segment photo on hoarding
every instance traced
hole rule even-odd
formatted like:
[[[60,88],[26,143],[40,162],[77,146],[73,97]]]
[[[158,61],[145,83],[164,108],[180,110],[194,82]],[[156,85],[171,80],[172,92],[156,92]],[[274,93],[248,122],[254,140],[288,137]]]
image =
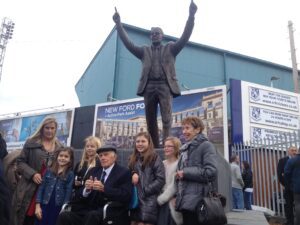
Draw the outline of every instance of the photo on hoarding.
[[[57,132],[57,137],[63,145],[70,145],[72,131],[73,117],[73,110],[69,110],[67,111],[63,111],[52,113],[45,114],[33,115],[22,117],[3,119],[0,120],[0,130],[7,144],[8,150],[12,150],[21,149],[26,141],[36,130],[42,121],[46,117],[54,117],[57,121],[58,125]]]

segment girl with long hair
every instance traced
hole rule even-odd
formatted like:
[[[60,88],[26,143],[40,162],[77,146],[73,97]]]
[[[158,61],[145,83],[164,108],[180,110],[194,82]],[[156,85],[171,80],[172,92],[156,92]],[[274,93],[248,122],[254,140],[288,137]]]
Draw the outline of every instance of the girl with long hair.
[[[36,225],[55,225],[58,216],[60,211],[63,204],[69,202],[72,192],[73,181],[74,177],[73,169],[74,155],[72,147],[66,147],[64,148],[60,148],[56,153],[55,160],[51,167],[47,169],[37,193],[35,213],[37,219],[36,221]]]
[[[83,153],[81,159],[76,165],[74,171],[75,175],[75,179],[74,186],[75,192],[80,189],[84,183],[84,182],[87,178],[86,176],[88,172],[91,168],[99,166],[100,164],[99,158],[97,153],[97,149],[101,147],[101,142],[99,138],[94,136],[88,136],[84,141],[85,144],[84,147]]]
[[[150,135],[146,132],[141,132],[136,135],[135,143],[135,147],[133,152],[130,157],[129,162],[129,167],[132,173],[132,183],[137,187],[138,197],[138,207],[131,212],[131,225],[147,225],[156,224],[158,215],[157,198],[165,182],[165,172],[164,167],[162,161],[155,151]]]

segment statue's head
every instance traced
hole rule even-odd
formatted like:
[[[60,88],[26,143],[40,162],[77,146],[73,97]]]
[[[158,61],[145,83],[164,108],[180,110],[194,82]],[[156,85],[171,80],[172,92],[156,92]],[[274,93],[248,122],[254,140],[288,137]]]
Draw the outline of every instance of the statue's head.
[[[163,32],[161,28],[159,27],[153,27],[151,28],[150,37],[153,45],[157,45],[161,43],[163,38]]]

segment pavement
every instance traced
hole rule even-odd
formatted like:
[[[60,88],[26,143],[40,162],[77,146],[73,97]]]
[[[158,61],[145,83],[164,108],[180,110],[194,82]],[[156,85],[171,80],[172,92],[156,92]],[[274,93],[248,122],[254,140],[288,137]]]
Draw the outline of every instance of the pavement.
[[[269,225],[269,224],[263,212],[259,211],[251,210],[242,210],[240,211],[231,211],[227,213],[226,212],[228,223],[228,225]]]

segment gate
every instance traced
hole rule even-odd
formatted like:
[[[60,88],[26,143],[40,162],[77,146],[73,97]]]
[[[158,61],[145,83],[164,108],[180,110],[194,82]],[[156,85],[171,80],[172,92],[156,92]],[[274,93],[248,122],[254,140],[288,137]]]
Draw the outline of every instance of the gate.
[[[232,145],[232,153],[240,156],[240,162],[245,160],[250,163],[253,174],[253,204],[273,210],[278,215],[283,216],[285,215],[284,208],[283,187],[280,185],[277,174],[277,164],[280,158],[287,156],[287,149],[292,146],[296,146],[299,150],[300,136],[300,132],[294,132],[296,133],[286,134],[275,138],[255,140],[247,142]]]

